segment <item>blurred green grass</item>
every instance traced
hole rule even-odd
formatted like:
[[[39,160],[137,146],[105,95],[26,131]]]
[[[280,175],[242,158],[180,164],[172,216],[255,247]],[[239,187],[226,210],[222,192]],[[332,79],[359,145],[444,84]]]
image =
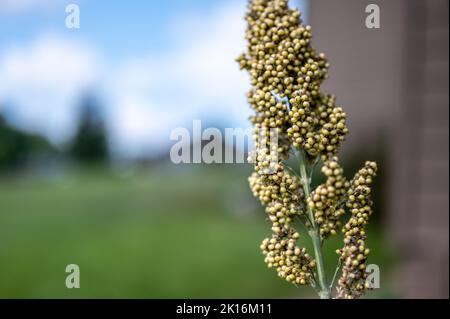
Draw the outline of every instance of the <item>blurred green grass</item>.
[[[115,174],[103,169],[78,170],[54,179],[26,177],[0,179],[0,298],[249,298],[315,297],[310,288],[304,287],[299,289],[279,279],[273,271],[266,268],[259,250],[261,240],[270,235],[270,227],[262,209],[252,197],[246,183],[250,169],[227,166],[201,166],[193,169],[173,166],[164,166],[146,170],[136,170],[128,174]],[[370,261],[387,270],[392,262],[380,232],[371,230],[369,244],[373,252]],[[66,289],[65,284],[65,266],[73,263],[79,265],[81,270],[81,289]],[[337,256],[334,252],[341,240],[337,238],[326,245],[326,257],[331,277]],[[381,289],[374,295],[385,296],[390,295],[389,289]]]

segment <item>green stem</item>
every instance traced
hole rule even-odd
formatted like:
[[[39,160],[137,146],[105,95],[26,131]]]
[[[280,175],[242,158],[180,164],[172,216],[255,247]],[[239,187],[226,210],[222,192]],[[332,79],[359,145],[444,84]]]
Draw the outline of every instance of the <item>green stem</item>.
[[[330,285],[330,289],[334,288],[333,287],[338,274],[341,267],[342,261],[340,258],[336,267],[334,275]]]
[[[328,284],[324,264],[324,260],[322,248],[322,240],[320,234],[320,229],[318,225],[315,221],[315,218],[312,210],[306,204],[307,208],[308,214],[312,224],[310,229],[309,234],[312,240],[316,262],[319,293],[319,297],[322,299],[331,299],[331,293],[330,288]],[[309,164],[305,154],[303,150],[300,150],[300,173],[301,181],[306,199],[310,196],[311,192],[310,188],[311,180],[311,171],[308,172]]]

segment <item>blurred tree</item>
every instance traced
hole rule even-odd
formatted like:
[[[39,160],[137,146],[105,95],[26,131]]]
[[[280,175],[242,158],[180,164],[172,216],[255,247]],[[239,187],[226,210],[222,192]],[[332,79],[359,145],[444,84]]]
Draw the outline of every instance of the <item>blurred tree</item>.
[[[82,100],[80,116],[77,131],[70,146],[69,153],[76,161],[87,164],[98,163],[104,163],[109,157],[105,127],[103,119],[98,102],[92,95],[88,95]]]
[[[0,170],[14,168],[18,167],[28,162],[40,154],[55,154],[56,152],[55,148],[43,137],[26,133],[19,130],[13,127],[6,121],[4,117],[0,113]]]

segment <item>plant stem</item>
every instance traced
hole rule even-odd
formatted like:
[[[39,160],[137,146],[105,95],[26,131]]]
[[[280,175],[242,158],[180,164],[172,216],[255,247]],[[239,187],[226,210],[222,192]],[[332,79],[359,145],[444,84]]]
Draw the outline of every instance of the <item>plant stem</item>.
[[[330,289],[332,289],[334,285],[335,281],[337,277],[337,275],[341,267],[342,262],[340,258],[336,267],[334,275],[330,285]]]
[[[315,221],[315,218],[312,209],[306,204],[309,217],[311,224],[311,228],[309,234],[312,240],[316,262],[319,291],[319,297],[322,299],[331,299],[331,295],[330,288],[328,284],[324,265],[324,261],[322,247],[322,240],[320,234],[320,229],[318,225]],[[310,196],[311,192],[310,188],[311,180],[312,170],[308,170],[310,165],[309,166],[308,160],[304,151],[300,149],[300,173],[301,181],[306,199]]]

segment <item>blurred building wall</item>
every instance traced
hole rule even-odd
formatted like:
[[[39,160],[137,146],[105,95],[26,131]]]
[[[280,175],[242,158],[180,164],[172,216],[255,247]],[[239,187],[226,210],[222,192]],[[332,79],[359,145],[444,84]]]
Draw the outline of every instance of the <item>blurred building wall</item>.
[[[448,0],[311,0],[309,4],[309,21],[313,28],[314,42],[317,49],[326,53],[331,63],[330,78],[323,88],[337,95],[338,101],[349,114],[350,135],[343,151],[366,150],[376,146],[384,138],[387,154],[386,172],[387,186],[383,193],[387,201],[386,226],[396,249],[400,252],[398,270],[401,296],[409,298],[448,298],[449,212],[449,96],[448,92],[449,78],[448,56],[449,52],[449,20],[448,16],[449,4]],[[381,29],[366,29],[366,6],[371,3],[378,4],[381,10]]]

